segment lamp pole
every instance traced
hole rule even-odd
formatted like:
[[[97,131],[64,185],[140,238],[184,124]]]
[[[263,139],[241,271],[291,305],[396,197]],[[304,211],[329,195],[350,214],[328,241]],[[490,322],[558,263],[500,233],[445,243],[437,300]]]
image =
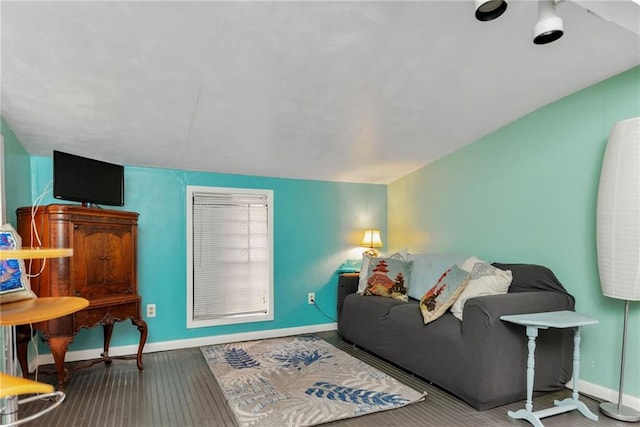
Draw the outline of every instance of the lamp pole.
[[[619,392],[618,403],[606,402],[601,403],[599,408],[602,413],[607,416],[621,421],[632,422],[640,421],[640,413],[631,408],[622,405],[623,397],[624,376],[625,364],[626,345],[629,304],[629,300],[625,300],[623,332],[621,366],[620,373]]]

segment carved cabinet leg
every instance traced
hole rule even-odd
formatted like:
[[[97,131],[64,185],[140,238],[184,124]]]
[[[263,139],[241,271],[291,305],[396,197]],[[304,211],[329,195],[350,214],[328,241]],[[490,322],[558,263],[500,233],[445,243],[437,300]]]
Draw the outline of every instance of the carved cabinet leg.
[[[139,370],[143,370],[144,368],[142,360],[142,356],[143,348],[146,342],[148,330],[147,329],[147,324],[144,320],[140,319],[131,319],[133,324],[137,327],[141,334],[140,341],[137,354],[137,366]]]
[[[58,378],[58,390],[64,391],[69,376],[68,372],[65,368],[64,362],[66,353],[69,345],[72,341],[74,337],[49,337],[47,340],[54,359],[56,369]]]
[[[112,335],[113,329],[113,321],[107,320],[106,323],[103,323],[103,334],[104,342],[103,349],[104,351],[101,356],[103,357],[105,364],[110,365],[112,361],[108,354],[109,350],[110,340]]]

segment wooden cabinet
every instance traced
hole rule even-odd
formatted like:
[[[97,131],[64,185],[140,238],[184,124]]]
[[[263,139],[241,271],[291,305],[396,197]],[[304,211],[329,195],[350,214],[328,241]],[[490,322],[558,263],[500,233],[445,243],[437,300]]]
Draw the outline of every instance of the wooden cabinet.
[[[18,231],[22,238],[24,246],[71,247],[74,251],[73,257],[47,260],[32,260],[31,275],[43,270],[39,276],[31,279],[32,290],[40,297],[57,296],[79,296],[89,300],[89,307],[71,315],[39,324],[36,328],[43,332],[44,338],[49,344],[55,361],[59,388],[64,389],[67,375],[63,364],[68,346],[79,329],[102,325],[104,330],[104,352],[100,355],[106,364],[111,363],[108,351],[114,322],[129,319],[141,332],[137,356],[138,369],[143,370],[142,352],[147,336],[147,326],[141,315],[141,298],[137,292],[136,255],[138,213],[70,205],[57,204],[40,207],[34,210],[30,207],[17,209]],[[22,351],[19,345],[18,354],[24,372],[26,372],[26,345]],[[40,239],[39,245],[35,231]]]

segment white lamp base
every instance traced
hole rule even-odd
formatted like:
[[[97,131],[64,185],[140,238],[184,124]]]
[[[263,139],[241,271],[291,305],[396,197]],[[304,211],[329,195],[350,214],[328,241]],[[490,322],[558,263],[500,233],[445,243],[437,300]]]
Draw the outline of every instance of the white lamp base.
[[[636,422],[640,421],[640,412],[634,410],[634,409],[621,405],[619,408],[618,404],[607,402],[605,403],[601,403],[599,408],[602,413],[607,416],[614,419],[627,422]]]

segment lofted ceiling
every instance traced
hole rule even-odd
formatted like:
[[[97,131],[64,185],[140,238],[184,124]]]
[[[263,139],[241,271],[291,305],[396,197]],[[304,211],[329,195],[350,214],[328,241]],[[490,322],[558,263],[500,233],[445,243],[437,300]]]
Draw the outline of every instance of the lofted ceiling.
[[[1,113],[30,155],[50,156],[54,149],[126,165],[347,182],[389,183],[551,102],[640,64],[640,1],[562,1],[556,11],[564,21],[565,35],[551,45],[533,45],[532,30],[538,19],[538,4],[533,1],[510,1],[506,13],[491,23],[475,20],[473,1],[232,1],[26,2],[1,1]]]

